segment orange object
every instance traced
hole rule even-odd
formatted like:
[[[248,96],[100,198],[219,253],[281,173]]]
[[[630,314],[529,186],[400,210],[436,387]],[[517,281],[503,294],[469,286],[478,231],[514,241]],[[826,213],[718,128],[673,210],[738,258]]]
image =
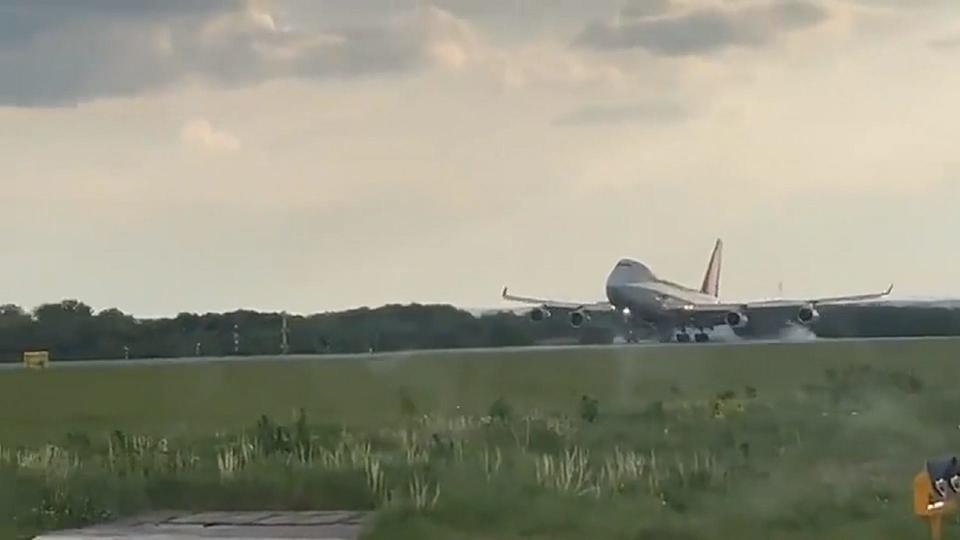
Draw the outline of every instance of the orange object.
[[[932,540],[942,540],[942,528],[943,516],[957,511],[956,499],[945,499],[935,490],[930,476],[925,469],[916,475],[913,482],[914,490],[914,513],[919,517],[926,518],[930,526]]]

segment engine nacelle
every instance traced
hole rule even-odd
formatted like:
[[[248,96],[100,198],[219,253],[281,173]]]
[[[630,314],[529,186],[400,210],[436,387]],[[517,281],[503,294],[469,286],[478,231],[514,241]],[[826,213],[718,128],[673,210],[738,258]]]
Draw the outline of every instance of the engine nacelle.
[[[551,313],[543,308],[538,307],[531,310],[529,314],[530,319],[535,322],[540,322],[546,319],[551,317]]]
[[[575,328],[581,327],[589,318],[585,312],[580,310],[570,312],[569,319],[570,325]]]
[[[731,311],[726,314],[724,319],[727,325],[733,328],[740,328],[744,327],[748,324],[749,320],[746,314],[738,311]]]
[[[813,323],[820,319],[820,315],[813,305],[807,305],[799,308],[797,315],[797,319],[801,324],[808,325]]]

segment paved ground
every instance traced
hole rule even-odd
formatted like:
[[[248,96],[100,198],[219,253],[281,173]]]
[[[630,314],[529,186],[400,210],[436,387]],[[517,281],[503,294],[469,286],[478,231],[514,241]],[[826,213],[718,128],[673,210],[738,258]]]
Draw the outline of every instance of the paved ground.
[[[255,356],[156,358],[121,360],[51,361],[49,369],[71,369],[84,368],[158,366],[164,365],[242,362],[321,361],[364,358],[374,360],[388,360],[402,357],[451,354],[494,355],[510,352],[541,351],[572,349],[582,350],[599,349],[628,351],[632,349],[653,348],[750,346],[757,345],[788,345],[807,344],[812,345],[841,342],[854,343],[863,343],[934,340],[960,340],[957,336],[932,336],[926,337],[860,338],[786,340],[760,339],[725,341],[717,341],[700,344],[692,343],[688,344],[649,342],[630,344],[598,345],[560,345],[513,347],[418,350],[374,353],[340,354],[271,355]],[[26,369],[21,362],[0,363],[0,371]]]
[[[200,540],[204,539],[235,540],[257,539],[262,540],[356,540],[369,514],[359,512],[265,512],[210,512],[195,514],[178,512],[156,513],[80,530],[64,531],[41,535],[35,540]]]

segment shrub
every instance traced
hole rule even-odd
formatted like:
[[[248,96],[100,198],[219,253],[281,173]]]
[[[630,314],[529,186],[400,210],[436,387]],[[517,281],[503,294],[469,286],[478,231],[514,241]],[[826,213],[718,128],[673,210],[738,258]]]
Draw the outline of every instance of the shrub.
[[[512,408],[502,397],[499,398],[490,406],[488,416],[495,420],[505,422],[509,420],[513,413]]]
[[[580,415],[583,420],[589,423],[593,423],[598,419],[599,413],[599,404],[598,400],[586,395],[582,395],[580,403]]]

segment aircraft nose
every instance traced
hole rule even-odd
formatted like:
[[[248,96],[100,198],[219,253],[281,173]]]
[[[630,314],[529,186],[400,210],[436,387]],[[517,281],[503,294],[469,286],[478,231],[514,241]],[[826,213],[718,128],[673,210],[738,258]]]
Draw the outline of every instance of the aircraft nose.
[[[609,284],[606,288],[606,292],[608,300],[611,304],[618,305],[622,304],[624,299],[621,291],[616,287]]]

